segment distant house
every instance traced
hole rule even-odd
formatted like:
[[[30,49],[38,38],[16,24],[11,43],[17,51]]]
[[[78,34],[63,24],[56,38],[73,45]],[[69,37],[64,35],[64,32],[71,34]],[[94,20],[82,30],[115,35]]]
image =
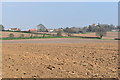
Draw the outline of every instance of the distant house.
[[[120,30],[118,29],[112,29],[111,31],[115,32]]]
[[[3,31],[4,30],[4,26],[0,24],[0,31]]]
[[[92,26],[97,26],[97,24],[92,24]]]
[[[18,28],[9,28],[11,29],[7,29],[10,31],[22,31]]]
[[[37,29],[30,29],[27,31],[32,32],[37,32]]]
[[[48,29],[48,32],[53,32],[55,30],[51,29]]]

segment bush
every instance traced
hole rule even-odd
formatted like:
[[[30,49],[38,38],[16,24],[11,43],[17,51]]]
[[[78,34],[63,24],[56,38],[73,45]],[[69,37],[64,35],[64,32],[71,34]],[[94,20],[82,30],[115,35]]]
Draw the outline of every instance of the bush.
[[[116,40],[120,40],[120,38],[113,38]]]
[[[45,34],[43,34],[43,37],[45,37]]]
[[[52,34],[52,36],[56,36],[56,34]]]
[[[71,36],[70,32],[69,34],[68,32],[68,36]]]
[[[33,34],[30,34],[30,38],[34,37],[33,36]]]
[[[9,34],[9,38],[14,38],[14,34],[10,33],[12,34]]]
[[[20,34],[20,38],[23,38],[24,36],[24,34]]]

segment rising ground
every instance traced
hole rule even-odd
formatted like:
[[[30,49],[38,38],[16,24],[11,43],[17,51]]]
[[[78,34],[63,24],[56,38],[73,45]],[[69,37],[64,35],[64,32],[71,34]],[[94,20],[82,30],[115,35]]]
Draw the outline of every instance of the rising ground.
[[[14,33],[14,37],[20,37],[21,34],[24,34],[24,37],[30,37],[31,33],[27,33],[19,32],[9,32],[4,31],[0,32],[2,34],[2,38],[5,38],[10,36],[8,35],[12,33],[13,35]],[[118,33],[120,33],[120,32],[107,32],[107,34],[104,38],[103,36],[103,39],[113,39],[118,38]],[[77,36],[90,37],[96,37],[96,33],[87,33],[85,34],[72,34],[72,36]],[[34,36],[37,37],[35,36],[40,37],[44,35],[37,35],[33,34],[33,36]],[[45,33],[47,34],[51,34],[52,35],[57,33]],[[42,34],[42,33],[41,32],[41,34]],[[46,34],[46,36],[47,36],[47,35]]]

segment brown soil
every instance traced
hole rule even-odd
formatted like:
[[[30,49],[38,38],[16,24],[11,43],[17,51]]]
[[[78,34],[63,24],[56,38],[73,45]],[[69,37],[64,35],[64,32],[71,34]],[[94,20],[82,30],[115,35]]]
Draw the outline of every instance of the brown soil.
[[[14,34],[14,37],[20,37],[21,33],[22,35],[23,33],[24,37],[30,37],[32,35],[30,33],[26,33],[14,32],[6,32],[2,31],[2,37],[4,38],[9,37],[10,34]],[[43,36],[41,35],[37,35],[33,34],[33,36]]]
[[[3,43],[3,49],[2,47],[3,53],[3,78],[33,78],[31,77],[37,78],[35,77],[44,78],[94,78],[116,78],[117,76],[117,53],[118,55],[117,48],[117,42],[113,43],[96,43],[92,42],[94,43],[42,43],[13,43]]]
[[[118,32],[107,32],[107,35],[102,38],[106,39],[113,39],[118,38]],[[92,37],[97,37],[96,34],[97,33],[90,33],[86,34],[74,34],[74,36],[79,36]]]
[[[25,33],[15,32],[6,32],[2,31],[2,36],[3,38],[8,37],[9,37],[9,35],[10,33],[14,34],[14,37],[20,37],[21,34],[24,34],[25,37],[30,37],[30,33]],[[107,35],[104,37],[102,38],[107,39],[113,39],[118,38],[118,32],[107,32]],[[86,34],[71,34],[74,36],[78,36],[91,37],[97,37],[96,34],[97,33],[90,33]],[[45,33],[48,34],[54,35],[53,34],[55,35],[57,33]],[[34,35],[33,33],[33,36],[44,36],[42,35]],[[67,36],[64,32],[63,35],[63,36]],[[42,33],[41,31],[40,33]],[[1,32],[0,31],[0,33],[1,33]],[[46,34],[46,36],[47,36],[47,35]]]

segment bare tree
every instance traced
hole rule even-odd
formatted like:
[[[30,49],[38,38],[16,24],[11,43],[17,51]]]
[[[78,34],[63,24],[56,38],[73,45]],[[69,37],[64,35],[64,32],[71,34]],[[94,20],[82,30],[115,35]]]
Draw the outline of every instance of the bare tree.
[[[102,39],[103,36],[106,36],[107,32],[106,30],[102,25],[98,24],[96,30],[96,35],[100,37]]]
[[[42,24],[38,24],[40,25],[37,25],[37,31],[40,32],[48,32],[47,28]]]
[[[62,30],[60,28],[57,32],[57,36],[62,36]]]

